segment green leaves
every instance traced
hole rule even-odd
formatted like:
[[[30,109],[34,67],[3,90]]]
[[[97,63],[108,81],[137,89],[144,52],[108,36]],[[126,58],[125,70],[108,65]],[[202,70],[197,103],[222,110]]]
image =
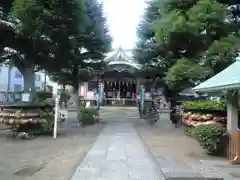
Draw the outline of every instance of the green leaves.
[[[184,109],[188,109],[205,110],[225,110],[226,108],[226,102],[224,101],[220,101],[204,100],[200,100],[198,101],[186,101],[183,103],[183,107]]]
[[[31,37],[32,36],[33,37],[41,34],[40,29],[44,22],[41,19],[41,18],[43,14],[43,6],[42,8],[41,4],[37,3],[37,0],[15,0],[13,4],[12,13],[16,18],[20,20],[19,25],[22,33],[23,33]]]
[[[167,84],[171,87],[170,88],[181,90],[188,87],[189,86],[194,85],[194,82],[206,78],[206,75],[208,75],[208,70],[203,67],[202,67],[198,64],[196,62],[185,59],[179,59],[168,71],[165,79]]]
[[[56,29],[59,34],[56,36],[52,35],[58,42],[60,46],[56,46],[57,56],[58,59],[61,59],[62,65],[56,69],[56,64],[53,70],[49,69],[51,75],[53,79],[58,80],[58,82],[71,85],[78,86],[79,81],[86,81],[92,78],[94,73],[93,73],[96,69],[100,70],[105,65],[103,61],[104,59],[104,55],[111,47],[111,38],[109,34],[108,27],[106,23],[106,19],[103,13],[103,9],[102,4],[100,4],[95,0],[84,0],[83,4],[85,8],[82,8],[77,11],[76,9],[76,5],[70,3],[72,0],[64,0],[68,3],[63,7],[57,4],[54,5],[56,13],[62,12],[61,15],[64,19],[59,19],[58,21],[63,24],[66,29],[66,33],[62,34],[62,28]],[[59,39],[59,36],[64,37],[64,38]],[[78,16],[74,15],[78,12]]]
[[[168,42],[170,39],[171,33],[174,32],[181,32],[187,30],[185,29],[186,25],[186,20],[184,16],[181,11],[175,10],[173,10],[167,14],[163,14],[157,21],[155,26],[156,32],[156,34],[155,35],[157,40],[163,42]]]
[[[198,34],[203,33],[204,30],[207,33],[215,35],[219,29],[219,28],[223,28],[227,24],[226,19],[230,14],[230,12],[226,6],[216,2],[216,0],[199,0],[187,13],[188,20],[188,24],[189,32],[193,32]]]
[[[189,130],[191,131],[190,133],[200,144],[206,151],[209,154],[213,155],[217,155],[219,150],[223,150],[218,148],[221,148],[218,146],[221,141],[224,138],[225,134],[224,130],[219,126],[221,125],[210,124],[208,125],[199,125]]]
[[[205,57],[202,59],[203,63],[207,66],[210,66],[214,71],[215,69],[214,73],[217,73],[224,69],[224,68],[228,66],[235,61],[235,57],[237,56],[237,52],[239,49],[240,43],[240,39],[239,32],[237,33],[231,34],[226,37],[223,37],[219,40],[215,40],[209,48],[208,50],[203,53],[203,57]]]

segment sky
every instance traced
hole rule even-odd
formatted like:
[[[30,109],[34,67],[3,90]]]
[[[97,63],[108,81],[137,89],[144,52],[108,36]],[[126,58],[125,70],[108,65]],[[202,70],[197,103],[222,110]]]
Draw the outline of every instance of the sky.
[[[131,49],[134,47],[136,40],[136,29],[139,22],[144,12],[144,9],[146,5],[144,0],[102,0],[104,4],[104,9],[107,16],[109,28],[111,35],[113,38],[113,45],[112,43],[113,48],[117,48],[117,47],[121,46],[125,49]]]

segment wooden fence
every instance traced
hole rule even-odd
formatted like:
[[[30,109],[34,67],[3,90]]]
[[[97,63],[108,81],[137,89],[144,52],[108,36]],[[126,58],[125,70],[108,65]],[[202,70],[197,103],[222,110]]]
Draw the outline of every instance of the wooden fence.
[[[237,131],[229,133],[229,142],[227,148],[227,156],[229,160],[230,160],[232,164],[240,164],[240,131]]]

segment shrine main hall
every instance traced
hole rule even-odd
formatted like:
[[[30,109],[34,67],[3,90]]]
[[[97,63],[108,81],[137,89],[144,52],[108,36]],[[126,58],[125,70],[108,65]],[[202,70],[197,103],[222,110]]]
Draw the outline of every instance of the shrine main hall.
[[[141,83],[145,80],[140,79],[135,76],[135,73],[141,69],[141,65],[133,58],[132,50],[125,50],[120,47],[115,50],[111,52],[106,54],[105,61],[107,65],[104,71],[100,72],[98,77],[96,77],[90,81],[80,84],[80,93],[81,99],[87,100],[91,101],[96,100],[96,93],[100,83],[104,88],[104,100],[103,105],[114,105],[118,104],[127,105],[132,105],[136,104],[136,98],[139,93]]]

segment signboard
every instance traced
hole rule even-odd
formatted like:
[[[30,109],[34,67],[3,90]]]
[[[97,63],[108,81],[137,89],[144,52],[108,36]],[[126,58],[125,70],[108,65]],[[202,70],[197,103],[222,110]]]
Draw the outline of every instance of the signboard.
[[[23,93],[22,96],[22,101],[25,102],[29,102],[30,100],[30,93]]]
[[[95,93],[92,91],[88,91],[86,96],[85,99],[92,100],[96,99]]]

